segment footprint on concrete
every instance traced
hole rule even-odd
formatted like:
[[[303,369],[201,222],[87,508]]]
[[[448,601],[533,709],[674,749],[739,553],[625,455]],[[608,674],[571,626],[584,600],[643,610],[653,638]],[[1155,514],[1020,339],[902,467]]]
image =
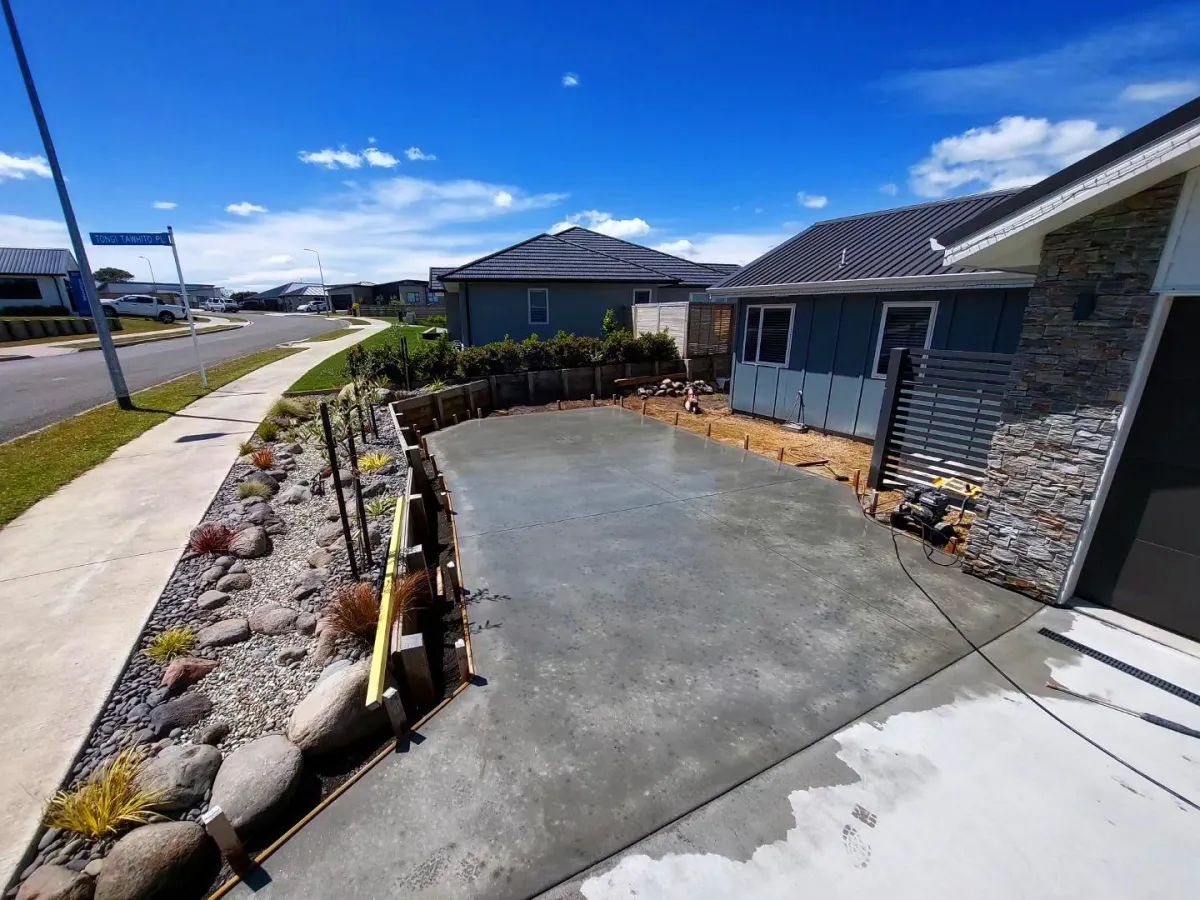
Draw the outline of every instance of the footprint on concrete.
[[[870,861],[871,851],[870,845],[865,842],[854,827],[850,825],[845,825],[842,831],[843,842],[853,865],[858,868],[866,868]]]

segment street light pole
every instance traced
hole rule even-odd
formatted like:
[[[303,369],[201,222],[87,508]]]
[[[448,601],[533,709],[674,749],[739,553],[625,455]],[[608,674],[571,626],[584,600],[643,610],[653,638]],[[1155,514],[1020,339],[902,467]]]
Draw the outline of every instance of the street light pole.
[[[109,330],[109,324],[99,299],[91,269],[58,160],[16,24],[10,0],[0,0],[11,39],[57,191],[77,263],[80,267],[84,297],[96,326],[97,335],[118,406],[123,409],[132,409],[132,404],[117,354]]]
[[[139,258],[144,259],[148,264],[152,278],[152,294],[157,298],[157,283],[152,264],[149,258],[143,255],[139,255]]]
[[[317,258],[319,270],[322,289],[322,295],[329,308],[325,311],[328,313],[332,311],[332,305],[328,297],[320,255],[316,250],[309,248],[302,248],[307,252],[313,252]]]

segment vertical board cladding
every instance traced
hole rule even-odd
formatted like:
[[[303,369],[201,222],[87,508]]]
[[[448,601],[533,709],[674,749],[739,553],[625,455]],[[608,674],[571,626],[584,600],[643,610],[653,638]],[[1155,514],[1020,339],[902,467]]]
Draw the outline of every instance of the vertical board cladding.
[[[1139,357],[1157,298],[1151,289],[1184,178],[1181,174],[1044,237],[1040,266],[1025,310],[1019,345],[989,455],[984,507],[988,514],[973,524],[964,567],[977,576],[1018,588],[1044,600],[1054,600],[1061,587],[1113,438],[1133,371]],[[1073,315],[1075,300],[1083,291],[1096,293],[1095,312],[1078,322]]]

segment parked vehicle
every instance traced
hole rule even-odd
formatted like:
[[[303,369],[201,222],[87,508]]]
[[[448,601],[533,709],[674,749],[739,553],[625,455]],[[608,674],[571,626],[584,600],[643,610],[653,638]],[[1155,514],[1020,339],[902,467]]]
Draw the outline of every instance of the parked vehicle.
[[[241,302],[240,309],[249,310],[266,310],[266,305],[264,301],[259,299],[247,298]]]
[[[153,318],[165,324],[170,324],[181,318],[186,318],[187,313],[182,305],[168,302],[154,296],[133,294],[102,301],[105,313],[120,316],[131,316]]]
[[[215,298],[206,300],[203,305],[205,311],[216,313],[233,313],[238,311],[238,304],[234,301],[225,299]]]
[[[330,312],[330,306],[327,300],[321,299],[316,299],[296,306],[297,312],[314,313]]]

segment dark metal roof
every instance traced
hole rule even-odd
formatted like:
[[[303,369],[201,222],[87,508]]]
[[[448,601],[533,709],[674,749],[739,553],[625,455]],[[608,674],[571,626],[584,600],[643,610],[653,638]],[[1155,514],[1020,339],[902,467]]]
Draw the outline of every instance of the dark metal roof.
[[[716,270],[726,276],[741,269],[741,264],[719,263],[704,263],[703,265],[708,268]]]
[[[557,233],[558,238],[619,258],[667,276],[685,285],[708,286],[728,275],[728,270],[723,271],[717,267],[694,262],[656,250],[576,226]]]
[[[952,199],[819,222],[715,285],[711,289],[760,286],[960,273],[971,269],[942,265],[942,252],[931,249],[930,238],[1005,201],[1014,192],[1004,191]]]
[[[256,294],[251,299],[272,299],[287,296],[323,296],[322,285],[305,283],[287,283]]]
[[[549,234],[542,234],[474,261],[443,275],[442,281],[500,280],[511,281],[608,281],[650,283],[654,284],[675,281],[664,274]]]
[[[67,249],[44,249],[0,248],[0,274],[9,275],[65,275],[72,269],[78,269],[73,257]]]
[[[1173,132],[1185,127],[1200,119],[1200,98],[1196,98],[1123,137],[1107,145],[1094,153],[1025,189],[1010,194],[1004,202],[989,207],[967,221],[954,224],[937,234],[938,242],[947,247],[956,243],[1094,173],[1125,157],[1133,154]]]
[[[453,270],[453,267],[430,267],[429,272],[429,291],[444,291],[444,286],[441,282],[441,276]]]

